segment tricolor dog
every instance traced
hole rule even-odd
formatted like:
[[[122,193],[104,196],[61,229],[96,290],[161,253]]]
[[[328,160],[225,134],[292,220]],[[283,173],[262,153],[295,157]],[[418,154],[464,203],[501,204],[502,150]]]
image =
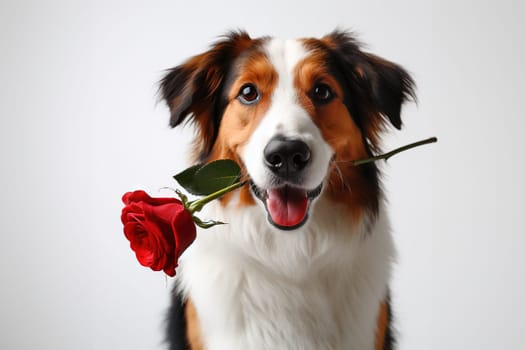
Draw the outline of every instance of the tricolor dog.
[[[199,233],[197,239],[181,258],[167,326],[170,349],[249,350],[295,349],[300,350],[385,350],[394,348],[389,297],[389,281],[395,252],[381,188],[379,168],[373,163],[354,167],[350,162],[378,153],[380,136],[389,124],[401,129],[400,113],[403,102],[414,98],[413,81],[407,72],[396,64],[362,50],[350,32],[336,31],[320,39],[281,40],[268,37],[254,39],[244,32],[232,32],[213,45],[209,50],[168,71],[161,82],[160,90],[171,111],[171,126],[175,127],[186,121],[195,123],[194,162],[202,163],[225,158],[237,161],[249,183],[208,206],[200,216],[229,223]]]

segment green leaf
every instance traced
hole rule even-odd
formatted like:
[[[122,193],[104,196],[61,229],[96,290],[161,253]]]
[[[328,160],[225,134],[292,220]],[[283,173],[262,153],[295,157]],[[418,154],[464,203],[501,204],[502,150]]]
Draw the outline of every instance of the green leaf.
[[[189,192],[195,194],[196,191],[194,183],[194,178],[197,171],[203,166],[202,164],[198,164],[190,167],[172,177],[185,189]]]
[[[204,165],[195,165],[174,176],[175,180],[184,188],[189,192],[195,195],[209,195],[233,184],[239,180],[241,169],[237,163],[228,159],[223,159],[221,160],[214,161]]]
[[[209,195],[233,184],[239,180],[241,170],[238,164],[231,160],[224,159],[211,162],[200,168],[195,174],[194,179],[195,184],[198,189],[200,194],[205,195]]]

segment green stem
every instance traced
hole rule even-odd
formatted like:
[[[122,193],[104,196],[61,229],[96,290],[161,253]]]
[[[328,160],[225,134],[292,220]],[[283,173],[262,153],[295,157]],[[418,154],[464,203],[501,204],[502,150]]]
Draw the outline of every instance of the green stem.
[[[208,195],[202,198],[189,203],[187,210],[192,214],[201,210],[204,205],[212,201],[221,197],[227,193],[243,186],[246,184],[246,180],[242,182],[237,182],[233,184],[218,191]]]
[[[192,202],[187,202],[187,198],[177,191],[177,192],[183,201],[186,208],[192,215],[196,212],[200,211],[203,207],[203,206],[212,201],[221,197],[229,192],[239,188],[245,185],[248,181],[240,181],[218,191]],[[386,160],[399,153],[422,145],[437,142],[437,137],[432,137],[427,139],[406,145],[393,150],[387,153],[380,155],[363,159],[351,161],[352,165],[357,166],[368,163],[383,159]]]
[[[432,137],[427,139],[406,145],[399,148],[393,150],[387,153],[380,155],[363,159],[352,161],[352,165],[357,166],[368,163],[383,159],[386,161],[387,160],[398,153],[423,145],[431,143],[437,142],[437,137]]]

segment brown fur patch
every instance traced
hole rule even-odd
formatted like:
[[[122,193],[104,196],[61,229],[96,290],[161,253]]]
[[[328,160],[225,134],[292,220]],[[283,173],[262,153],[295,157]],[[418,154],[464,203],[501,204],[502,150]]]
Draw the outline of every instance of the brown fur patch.
[[[335,201],[345,203],[348,207],[353,219],[358,219],[365,208],[373,207],[377,193],[376,184],[363,173],[361,169],[352,165],[350,161],[368,157],[368,153],[365,144],[364,137],[344,104],[342,87],[335,77],[331,74],[326,64],[327,60],[324,52],[318,49],[297,65],[295,83],[300,102],[320,130],[324,139],[334,151],[335,155],[330,167],[326,190],[329,196]],[[322,83],[328,85],[336,96],[328,103],[315,105],[312,101],[310,94],[316,83]]]
[[[386,302],[381,303],[377,321],[376,336],[376,341],[375,350],[383,350],[386,336],[388,328],[390,321],[390,316],[388,306]]]
[[[203,350],[204,346],[202,340],[200,325],[197,313],[195,308],[191,300],[188,300],[186,304],[186,311],[185,309],[186,321],[187,339],[190,350]]]
[[[241,61],[235,78],[228,92],[228,104],[225,110],[221,123],[217,139],[214,146],[209,161],[217,159],[231,159],[242,165],[239,155],[263,117],[270,105],[272,93],[277,83],[277,74],[266,56],[260,52],[253,52]],[[256,86],[260,94],[260,98],[259,102],[253,105],[244,105],[237,98],[240,88],[247,83],[251,83]],[[251,205],[255,203],[247,185],[241,189],[240,204],[247,205]],[[231,193],[222,198],[224,204],[228,202],[231,197]],[[243,174],[247,176],[246,171],[243,167]]]

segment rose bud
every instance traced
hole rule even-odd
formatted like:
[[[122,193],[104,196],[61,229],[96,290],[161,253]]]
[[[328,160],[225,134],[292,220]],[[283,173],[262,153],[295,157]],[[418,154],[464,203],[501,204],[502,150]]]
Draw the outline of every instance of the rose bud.
[[[121,220],[124,225],[124,232],[126,237],[130,242],[131,248],[135,253],[140,264],[156,271],[162,270],[171,277],[175,276],[175,269],[178,265],[178,259],[183,252],[194,240],[196,236],[196,228],[190,212],[185,209],[183,203],[175,198],[152,198],[145,192],[140,190],[124,194],[122,200],[125,205],[122,211]]]

